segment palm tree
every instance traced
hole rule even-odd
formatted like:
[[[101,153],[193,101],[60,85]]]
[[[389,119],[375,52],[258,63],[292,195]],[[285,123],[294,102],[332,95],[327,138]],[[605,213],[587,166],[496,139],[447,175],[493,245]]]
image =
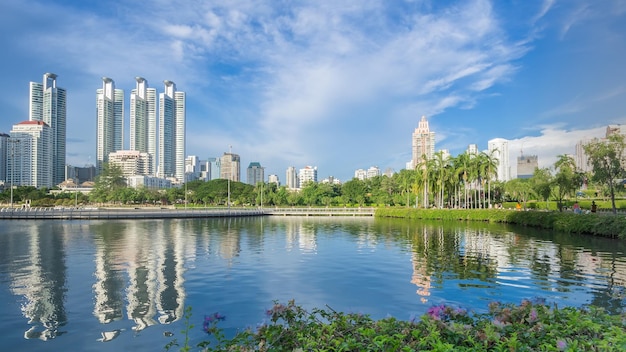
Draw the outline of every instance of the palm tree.
[[[435,174],[437,178],[435,183],[436,185],[436,190],[439,199],[435,203],[441,208],[443,208],[444,200],[444,185],[448,177],[447,173],[449,172],[448,164],[449,158],[444,158],[444,155],[442,151],[438,151],[440,152],[435,153],[433,161],[433,169]]]
[[[432,172],[434,168],[434,163],[433,159],[430,159],[424,154],[416,168],[415,191],[417,194],[420,189],[422,192],[422,203],[424,208],[428,207],[429,201],[429,188],[431,180],[429,176]]]
[[[491,182],[492,178],[497,177],[497,164],[498,160],[492,155],[498,150],[496,149],[488,153],[482,152],[478,155],[478,159],[479,175],[481,183],[481,187],[483,194],[483,207],[491,207]],[[484,185],[486,181],[488,184],[488,195],[487,193],[488,205],[485,201]]]
[[[470,169],[470,156],[466,153],[462,153],[453,159],[454,171],[454,176],[457,180],[463,184],[464,196],[464,208],[468,208],[468,198],[467,185],[469,177]]]

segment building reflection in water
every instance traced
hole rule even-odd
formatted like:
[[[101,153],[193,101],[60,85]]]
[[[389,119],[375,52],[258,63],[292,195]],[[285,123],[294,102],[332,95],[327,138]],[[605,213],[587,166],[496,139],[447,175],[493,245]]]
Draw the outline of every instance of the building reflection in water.
[[[184,281],[185,252],[195,252],[193,237],[184,233],[182,220],[171,221],[136,221],[101,224],[96,231],[96,270],[95,275],[97,280],[94,286],[95,301],[94,314],[100,322],[105,324],[123,318],[123,310],[125,303],[128,318],[135,322],[134,331],[139,331],[156,324],[169,324],[180,319],[183,315],[185,298]],[[115,330],[103,332],[102,342],[117,336]]]
[[[49,225],[44,228],[36,224],[29,227],[27,234],[19,234],[28,238],[26,246],[19,248],[22,250],[9,254],[13,256],[19,256],[15,269],[11,272],[12,280],[11,288],[14,295],[24,296],[24,301],[21,305],[21,310],[30,327],[24,334],[24,338],[46,340],[54,338],[62,334],[60,328],[66,324],[67,318],[65,307],[66,278],[65,251],[63,239],[63,227],[56,225]]]

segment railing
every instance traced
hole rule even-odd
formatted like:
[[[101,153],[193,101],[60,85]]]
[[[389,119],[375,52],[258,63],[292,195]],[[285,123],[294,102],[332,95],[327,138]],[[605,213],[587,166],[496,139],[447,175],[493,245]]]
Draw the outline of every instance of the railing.
[[[331,207],[324,208],[316,207],[309,207],[307,208],[295,207],[293,208],[264,208],[264,212],[268,215],[291,216],[374,216],[375,208],[371,207],[361,207],[351,208],[343,207],[345,208]]]
[[[26,220],[47,219],[63,219],[67,220],[78,219],[153,219],[176,218],[200,218],[223,217],[262,216],[266,215],[283,216],[374,216],[375,208],[366,207],[348,208],[232,208],[180,208],[174,209],[166,208],[61,208],[0,208],[0,219],[22,219]]]

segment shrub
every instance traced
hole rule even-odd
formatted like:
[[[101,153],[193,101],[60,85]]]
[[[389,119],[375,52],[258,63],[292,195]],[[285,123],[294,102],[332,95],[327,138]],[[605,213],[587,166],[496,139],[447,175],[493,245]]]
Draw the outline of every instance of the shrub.
[[[240,331],[231,339],[225,338],[218,325],[224,316],[214,314],[212,319],[205,319],[204,331],[212,337],[212,341],[204,341],[197,346],[209,351],[416,351],[420,350],[453,351],[613,351],[626,349],[626,315],[609,315],[604,310],[592,307],[580,308],[550,306],[539,300],[532,301],[524,300],[518,305],[492,302],[487,313],[477,314],[455,307],[443,305],[431,307],[421,319],[405,321],[391,317],[375,321],[366,315],[338,312],[330,308],[307,310],[291,301],[285,305],[277,302],[267,312],[270,322],[257,328]],[[187,343],[181,350],[189,350]]]

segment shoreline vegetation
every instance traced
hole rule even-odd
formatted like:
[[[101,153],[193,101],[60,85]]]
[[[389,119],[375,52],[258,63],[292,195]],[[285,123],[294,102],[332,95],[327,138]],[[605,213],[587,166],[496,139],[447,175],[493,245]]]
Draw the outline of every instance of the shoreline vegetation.
[[[425,209],[403,208],[376,208],[375,217],[383,217],[428,220],[457,221],[476,221],[511,224],[559,231],[567,233],[592,235],[613,238],[626,239],[626,216],[622,215],[591,213],[576,214],[572,212],[538,211],[522,211],[503,209]]]
[[[529,351],[626,351],[626,313],[611,315],[596,307],[577,308],[569,307],[560,308],[537,299],[522,301],[519,305],[491,302],[487,313],[476,313],[463,308],[444,305],[432,306],[423,316],[402,321],[392,317],[375,320],[364,314],[338,312],[330,308],[307,310],[291,301],[285,304],[275,301],[273,306],[266,311],[267,322],[253,328],[237,331],[233,337],[227,337],[218,324],[228,317],[217,312],[204,316],[202,328],[207,335],[206,339],[195,346],[205,351]],[[166,351],[177,347],[182,351],[190,351],[189,332],[194,326],[191,322],[191,307],[187,307],[185,314],[185,325],[181,333],[181,345],[176,338],[165,346]]]

